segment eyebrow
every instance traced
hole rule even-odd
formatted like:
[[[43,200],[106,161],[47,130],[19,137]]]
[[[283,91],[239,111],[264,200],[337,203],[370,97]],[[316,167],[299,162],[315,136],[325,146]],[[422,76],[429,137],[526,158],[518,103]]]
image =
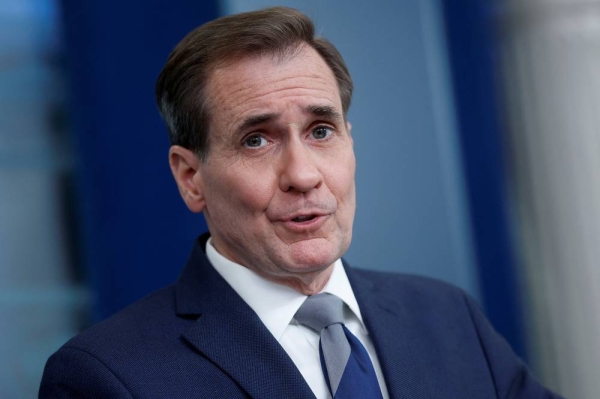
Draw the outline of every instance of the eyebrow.
[[[246,119],[242,122],[236,130],[239,132],[255,127],[276,118],[279,115],[275,113],[269,113],[267,114],[262,114],[251,116]]]
[[[304,110],[316,116],[323,117],[333,120],[341,120],[343,115],[339,112],[333,107],[324,105],[310,105],[304,108],[306,109]]]
[[[242,132],[265,123],[277,118],[280,115],[276,113],[267,113],[265,114],[260,114],[248,117],[242,122],[236,130],[238,132]],[[308,105],[303,110],[316,116],[327,118],[333,120],[342,120],[342,115],[333,107],[325,105]]]

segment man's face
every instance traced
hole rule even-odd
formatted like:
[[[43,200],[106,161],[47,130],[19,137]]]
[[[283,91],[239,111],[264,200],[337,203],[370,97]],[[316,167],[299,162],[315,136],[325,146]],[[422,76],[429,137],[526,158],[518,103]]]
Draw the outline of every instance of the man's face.
[[[239,60],[217,70],[208,78],[207,93],[210,103],[210,150],[207,161],[199,165],[194,181],[202,191],[204,204],[203,210],[216,248],[222,255],[257,272],[267,278],[279,282],[314,274],[325,270],[346,251],[350,244],[355,207],[355,160],[349,127],[344,120],[339,92],[333,73],[314,49],[304,46],[293,58],[282,60],[270,55]]]

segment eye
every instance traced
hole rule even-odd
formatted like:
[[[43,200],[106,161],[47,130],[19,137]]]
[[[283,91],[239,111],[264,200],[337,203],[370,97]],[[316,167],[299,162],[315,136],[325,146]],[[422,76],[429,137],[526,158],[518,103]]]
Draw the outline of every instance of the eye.
[[[331,128],[324,126],[317,126],[311,133],[314,138],[318,140],[323,140],[328,138],[333,132]]]
[[[267,144],[267,140],[263,137],[259,135],[253,135],[248,137],[244,140],[243,145],[249,148],[259,148],[264,146]]]

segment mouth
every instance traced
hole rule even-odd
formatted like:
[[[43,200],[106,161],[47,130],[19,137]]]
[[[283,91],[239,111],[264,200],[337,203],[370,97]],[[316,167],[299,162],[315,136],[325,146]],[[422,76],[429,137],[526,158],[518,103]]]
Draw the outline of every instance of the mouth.
[[[290,217],[283,220],[283,225],[287,229],[292,232],[305,234],[318,231],[326,222],[329,218],[330,215],[325,213],[316,212],[314,213],[307,213],[292,215]]]
[[[291,219],[290,220],[297,223],[303,222],[310,221],[314,219],[320,215],[312,214],[310,215],[302,215],[295,217]]]

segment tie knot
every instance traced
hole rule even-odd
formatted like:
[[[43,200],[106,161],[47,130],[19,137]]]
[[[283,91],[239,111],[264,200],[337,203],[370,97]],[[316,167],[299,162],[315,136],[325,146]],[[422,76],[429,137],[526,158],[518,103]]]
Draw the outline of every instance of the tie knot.
[[[319,332],[324,328],[337,323],[343,324],[343,308],[344,304],[341,299],[331,294],[322,293],[317,295],[309,296],[304,302],[295,315],[295,319],[301,324],[305,325]]]

